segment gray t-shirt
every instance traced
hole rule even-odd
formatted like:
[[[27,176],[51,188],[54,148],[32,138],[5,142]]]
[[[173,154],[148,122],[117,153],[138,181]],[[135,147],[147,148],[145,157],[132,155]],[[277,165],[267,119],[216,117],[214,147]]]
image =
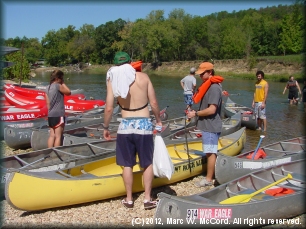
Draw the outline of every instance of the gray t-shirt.
[[[206,132],[217,133],[221,132],[222,128],[221,110],[222,100],[222,88],[221,84],[215,84],[217,83],[213,84],[212,84],[204,96],[203,100],[201,103],[200,110],[206,109],[211,104],[215,104],[217,105],[217,109],[215,114],[208,116],[199,116],[199,119],[197,124],[197,128],[201,130]]]
[[[192,92],[193,86],[196,86],[196,78],[194,76],[190,75],[186,76],[180,81],[184,83],[184,94],[193,94],[193,90]]]
[[[48,113],[48,117],[63,117],[65,114],[64,99],[64,95],[60,92],[59,87],[61,86],[57,83],[53,83],[46,88],[46,92],[50,101],[50,107]],[[50,90],[49,88],[50,86]]]

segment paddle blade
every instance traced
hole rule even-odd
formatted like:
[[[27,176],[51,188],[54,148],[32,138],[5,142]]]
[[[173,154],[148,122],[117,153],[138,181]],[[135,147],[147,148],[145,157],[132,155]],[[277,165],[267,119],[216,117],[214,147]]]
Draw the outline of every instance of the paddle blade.
[[[250,194],[243,194],[231,197],[220,202],[218,203],[221,204],[230,204],[245,203],[250,201],[252,197],[264,191],[269,188],[274,186],[286,180],[287,179],[292,179],[292,175],[290,174],[289,173],[286,177],[282,178],[279,180],[264,187]]]
[[[245,203],[250,201],[252,197],[250,197],[250,194],[241,194],[243,195],[239,195],[231,197],[220,202],[220,204],[232,204],[241,203]]]

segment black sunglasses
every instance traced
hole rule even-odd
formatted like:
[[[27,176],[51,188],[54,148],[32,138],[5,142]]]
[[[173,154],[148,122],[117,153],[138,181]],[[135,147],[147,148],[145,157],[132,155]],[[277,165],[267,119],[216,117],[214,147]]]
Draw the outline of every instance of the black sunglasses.
[[[210,72],[210,70],[206,70],[208,71],[205,71],[199,75],[201,76],[208,72]]]

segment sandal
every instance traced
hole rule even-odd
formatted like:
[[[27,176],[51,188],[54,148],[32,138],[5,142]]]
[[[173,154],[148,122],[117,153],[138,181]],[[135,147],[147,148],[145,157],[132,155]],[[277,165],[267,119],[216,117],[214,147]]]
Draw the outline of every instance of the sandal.
[[[213,185],[213,181],[207,181],[206,177],[204,177],[201,181],[197,182],[194,184],[196,187],[200,187],[211,186]]]
[[[134,206],[134,202],[132,201],[126,201],[126,198],[124,198],[124,200],[123,198],[121,202],[123,206],[129,209],[133,208]]]
[[[146,200],[144,200],[144,209],[152,209],[156,207],[158,203],[158,201],[157,200],[153,201],[152,198],[150,201]]]

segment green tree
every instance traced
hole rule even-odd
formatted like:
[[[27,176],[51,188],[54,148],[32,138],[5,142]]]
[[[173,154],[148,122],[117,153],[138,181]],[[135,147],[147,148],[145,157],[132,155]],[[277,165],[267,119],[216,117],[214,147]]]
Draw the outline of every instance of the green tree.
[[[226,19],[228,20],[223,20],[222,23],[224,23],[221,38],[222,36],[222,45],[220,49],[220,57],[223,59],[238,59],[243,58],[245,54],[244,52],[246,44],[246,38],[243,30],[236,19]]]
[[[25,56],[29,63],[30,63],[34,64],[38,59],[43,58],[42,50],[42,46],[38,39],[39,38],[30,38],[25,45]]]
[[[191,19],[185,18],[184,23],[184,31],[185,29],[184,39],[186,40],[186,44],[188,43],[187,41],[189,39],[189,44],[185,46],[185,55],[190,55],[189,59],[192,60],[196,59],[197,60],[203,60],[209,58],[209,60],[211,56],[210,52],[207,47],[209,34],[208,31],[208,17],[204,17],[196,16]]]
[[[207,38],[207,43],[202,46],[206,48],[205,50],[204,48],[205,53],[204,58],[207,59],[221,59],[220,52],[220,51],[222,44],[221,31],[222,33],[220,21],[214,18],[210,18],[208,21],[208,24],[206,28]]]
[[[56,34],[56,32],[55,30],[51,30],[47,32],[47,33],[42,39],[42,45],[44,49],[44,55],[47,61],[50,65],[55,66],[61,61],[60,58],[58,51],[57,51],[59,47],[59,39]]]
[[[254,36],[253,25],[252,27],[253,22],[252,15],[245,15],[241,21],[240,23],[241,23],[242,30],[244,31],[245,41],[246,41],[245,44],[244,52],[247,59],[251,58],[252,55],[253,57],[252,40]]]
[[[303,32],[304,22],[302,14],[297,10],[294,12],[286,15],[282,21],[281,26],[281,32],[279,35],[280,39],[280,43],[278,47],[280,48],[283,54],[283,55],[300,53],[302,51],[303,47]]]
[[[76,31],[74,26],[70,25],[66,28],[62,28],[57,31],[54,30],[48,31],[46,35],[42,39],[42,45],[44,49],[44,55],[46,58],[48,63],[53,66],[57,66],[60,64],[64,63],[69,62],[70,59],[67,48],[68,44],[74,37],[78,32],[79,31]]]
[[[147,20],[149,25],[147,37],[147,48],[146,46],[147,51],[152,55],[148,57],[150,58],[152,62],[157,63],[161,62],[160,61],[160,57],[159,56],[161,51],[163,47],[163,43],[165,38],[165,34],[168,32],[164,26],[163,27],[163,23],[165,20],[164,15],[164,11],[162,10],[154,10],[150,12],[148,16],[146,16],[146,20]]]
[[[90,58],[90,55],[94,52],[95,48],[95,44],[94,39],[90,38],[89,35],[85,34],[84,35],[78,34],[80,35],[76,35],[67,45],[67,48],[69,56],[70,57],[71,57],[78,60],[80,62],[89,62]]]
[[[123,50],[128,53],[129,53],[132,59],[133,59],[134,55],[138,48],[137,39],[137,37],[132,36],[132,32],[134,24],[133,22],[128,21],[124,26],[122,30],[118,32],[119,37],[122,38],[118,41],[114,41],[111,47],[115,50],[118,51]]]
[[[94,38],[95,33],[95,29],[94,25],[90,24],[85,24],[81,26],[79,30],[80,34],[82,35],[86,35],[90,38]]]
[[[10,38],[5,41],[5,45],[8,46],[12,47],[21,48],[22,42],[23,42],[28,38],[22,39],[21,38],[17,36],[18,37],[12,38]]]
[[[128,42],[132,43],[133,47],[132,57],[137,60],[138,59],[148,62],[150,61],[150,52],[147,48],[148,40],[149,26],[150,28],[148,20],[143,19],[139,19],[134,23],[133,24],[130,33],[130,41]]]
[[[67,63],[76,58],[80,61],[90,61],[96,63],[112,63],[115,52],[121,50],[128,52],[134,60],[140,59],[146,62],[154,62],[182,60],[203,60],[246,57],[248,59],[257,56],[302,53],[303,35],[305,24],[303,18],[304,1],[299,0],[293,5],[281,5],[265,8],[244,10],[230,13],[223,11],[204,16],[191,16],[182,9],[173,9],[165,19],[163,10],[153,10],[144,18],[126,22],[121,19],[110,21],[96,28],[92,25],[84,24],[78,31],[72,26],[56,31],[52,30],[48,32],[42,40],[40,49],[36,39],[32,39],[16,37],[5,40],[5,45],[20,48],[23,42],[25,57],[32,63],[37,57],[44,58],[52,65]]]
[[[22,44],[24,45],[24,56],[28,61],[28,62],[33,64],[37,59],[42,58],[42,46],[38,39],[39,38],[28,38],[24,36],[23,38],[19,38],[18,36],[14,38],[10,38],[5,41],[5,45],[8,46],[12,47],[21,48]]]
[[[111,21],[107,22],[104,26],[104,24],[97,27],[95,31],[95,35],[94,40],[95,40],[96,48],[95,54],[97,58],[98,63],[112,63],[113,61],[114,54],[117,50],[112,46],[114,42],[117,42],[121,40],[121,37],[119,36],[119,32],[123,29],[126,23],[125,21],[121,19],[117,19],[117,20],[113,22]]]
[[[185,35],[188,35],[188,27],[185,27],[186,23],[190,17],[190,15],[187,15],[183,9],[173,9],[169,14],[168,20],[164,23],[166,28],[168,32],[166,35],[165,40],[165,45],[166,45],[164,49],[162,49],[162,53],[163,59],[168,60],[184,60],[189,57],[185,54],[185,50],[186,46],[190,43],[190,39]]]
[[[18,51],[4,56],[6,60],[14,63],[14,65],[10,67],[2,69],[3,73],[4,79],[9,79],[28,80],[30,71],[29,63],[22,53],[22,51]]]

